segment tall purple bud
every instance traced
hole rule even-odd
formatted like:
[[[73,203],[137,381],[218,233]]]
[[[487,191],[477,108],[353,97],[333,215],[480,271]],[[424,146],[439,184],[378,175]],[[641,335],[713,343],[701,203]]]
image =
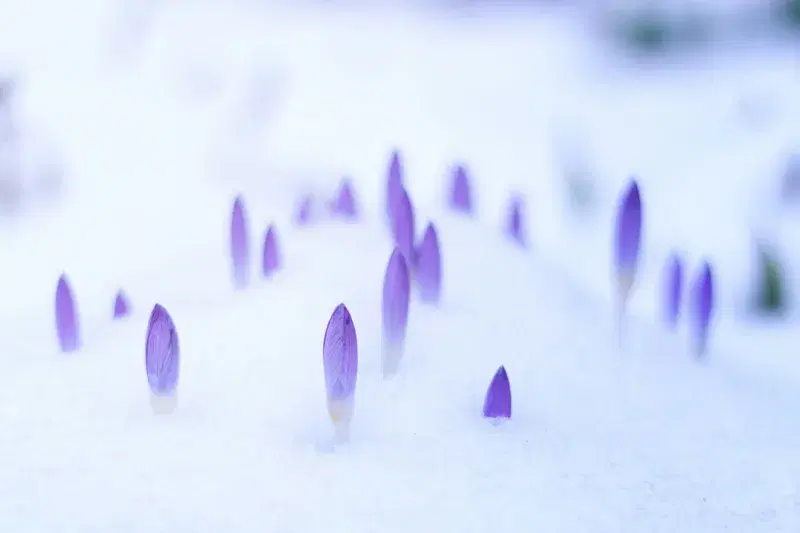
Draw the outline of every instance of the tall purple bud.
[[[146,333],[145,356],[145,364],[148,383],[151,391],[151,403],[155,413],[162,414],[172,412],[176,406],[177,400],[177,388],[180,370],[180,348],[177,332],[173,321],[166,309],[157,303],[151,312]]]
[[[523,217],[523,199],[515,194],[510,200],[508,211],[506,226],[506,233],[521,246],[526,246],[526,241]]]
[[[119,290],[115,297],[113,309],[113,319],[120,319],[126,317],[130,314],[130,305],[127,297],[123,291]]]
[[[468,214],[472,214],[473,210],[473,201],[470,181],[466,169],[463,165],[456,165],[452,171],[452,180],[449,201],[450,207],[457,211]]]
[[[620,309],[624,310],[631,293],[638,270],[641,242],[642,220],[642,209],[639,188],[636,181],[632,179],[622,199],[618,211],[615,230],[614,255],[617,287]]]
[[[391,219],[393,206],[396,198],[403,187],[404,171],[401,155],[399,150],[395,149],[391,154],[387,172],[386,207],[387,216]]]
[[[667,260],[665,265],[664,274],[663,310],[665,323],[672,329],[677,327],[680,311],[683,286],[683,264],[680,257],[676,254],[672,254]]]
[[[331,205],[331,211],[335,214],[347,219],[354,219],[358,216],[354,190],[352,183],[349,179],[345,178],[342,181],[335,197]]]
[[[510,382],[506,370],[504,366],[500,366],[494,375],[486,393],[483,409],[483,416],[492,419],[507,419],[511,418],[512,408]]]
[[[415,279],[419,289],[420,300],[428,304],[439,305],[441,298],[442,272],[440,246],[437,232],[433,223],[429,221],[416,254],[417,262]]]
[[[247,218],[243,200],[241,196],[237,196],[234,203],[232,212],[230,237],[232,268],[234,287],[237,289],[243,289],[249,284],[250,278],[250,262],[249,241],[247,225]]]
[[[342,303],[337,306],[333,312],[326,327],[323,343],[323,368],[326,391],[328,412],[336,430],[337,438],[341,441],[347,440],[354,409],[354,402],[358,370],[358,351],[356,329],[350,313],[346,306]]]
[[[409,196],[406,190],[401,187],[394,199],[391,210],[391,224],[394,242],[404,256],[410,271],[414,271],[415,259],[414,241],[415,231],[415,221],[413,207]]]
[[[280,268],[281,262],[280,254],[277,239],[277,231],[274,225],[270,225],[265,235],[262,259],[262,272],[265,277],[270,277]]]
[[[385,273],[383,285],[382,304],[382,369],[384,379],[389,378],[395,375],[404,352],[405,342],[408,322],[410,298],[410,280],[408,267],[404,257],[399,248],[395,248],[390,257]]]
[[[694,346],[694,352],[697,357],[703,357],[706,353],[709,336],[709,331],[714,309],[714,298],[713,273],[709,262],[704,261],[701,267],[700,272],[694,283],[692,293],[692,329],[691,333]]]
[[[66,277],[63,273],[58,281],[56,290],[55,301],[55,312],[56,330],[60,348],[62,352],[67,353],[75,351],[79,349],[81,344],[80,335],[79,319],[73,294]]]

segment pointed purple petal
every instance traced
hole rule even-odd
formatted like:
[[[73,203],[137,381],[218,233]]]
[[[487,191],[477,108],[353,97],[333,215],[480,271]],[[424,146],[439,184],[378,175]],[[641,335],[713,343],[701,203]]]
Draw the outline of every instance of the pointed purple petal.
[[[117,294],[115,298],[113,312],[113,318],[116,319],[123,318],[129,315],[130,311],[130,306],[127,298],[124,292],[121,289]]]
[[[522,246],[526,246],[526,241],[524,233],[523,220],[523,201],[521,197],[517,196],[513,196],[510,201],[508,209],[508,215],[506,231],[509,236]]]
[[[234,288],[241,289],[248,285],[250,278],[250,261],[249,244],[246,213],[243,200],[241,196],[237,196],[232,211],[230,240],[231,238],[231,255],[233,272]]]
[[[676,328],[680,312],[683,279],[683,267],[681,259],[677,254],[673,254],[667,260],[665,268],[664,281],[664,319],[669,327]]]
[[[170,395],[174,393],[177,387],[180,369],[180,350],[177,332],[172,319],[167,311],[161,305],[155,304],[150,316],[146,335],[145,356],[145,363],[148,382],[153,394],[160,396]]]
[[[469,178],[466,169],[463,165],[457,165],[453,168],[452,175],[452,180],[450,196],[450,207],[457,211],[469,214],[473,211],[471,187]]]
[[[354,191],[353,186],[350,180],[345,177],[342,182],[337,193],[337,195],[332,204],[331,207],[333,213],[349,219],[353,219],[357,217],[357,211]]]
[[[391,153],[387,176],[386,205],[387,214],[391,219],[393,206],[396,197],[403,186],[404,172],[400,151],[396,149]]]
[[[383,285],[382,312],[382,331],[383,335],[382,358],[384,378],[396,373],[397,367],[403,354],[408,323],[410,296],[410,281],[409,272],[405,258],[399,248],[395,248],[389,260],[385,273]]]
[[[709,263],[704,261],[693,288],[693,293],[694,329],[695,355],[700,357],[705,354],[709,333],[709,328],[713,314],[714,303],[713,273]]]
[[[511,418],[512,409],[510,383],[507,373],[503,365],[496,372],[488,388],[485,399],[483,409],[483,415],[487,418]]]
[[[358,351],[356,329],[349,311],[344,304],[339,304],[335,309],[326,327],[323,344],[323,367],[327,396],[329,401],[344,401],[354,396],[358,370]]]
[[[262,263],[262,272],[265,277],[269,277],[280,268],[281,260],[277,240],[277,231],[274,225],[270,225],[266,233],[264,241]]]
[[[623,298],[627,298],[635,280],[638,268],[641,241],[642,219],[642,209],[639,188],[636,181],[632,180],[621,201],[616,219],[614,249],[614,258],[617,277],[618,289]]]
[[[311,222],[313,206],[313,199],[310,194],[304,196],[301,198],[296,212],[294,217],[295,223],[299,226],[305,226]]]
[[[77,312],[73,294],[65,275],[62,274],[58,281],[55,298],[55,314],[57,335],[61,351],[67,353],[77,350],[80,346],[79,326]]]
[[[441,258],[439,240],[434,224],[431,221],[427,226],[420,244],[417,249],[416,256],[417,263],[415,279],[419,288],[420,297],[423,302],[431,304],[439,304],[441,297],[442,274],[441,265]]]
[[[398,247],[405,257],[410,270],[414,270],[415,260],[414,242],[415,228],[415,221],[413,207],[409,196],[406,190],[401,187],[398,194],[395,198],[391,211],[391,221],[394,244]]]

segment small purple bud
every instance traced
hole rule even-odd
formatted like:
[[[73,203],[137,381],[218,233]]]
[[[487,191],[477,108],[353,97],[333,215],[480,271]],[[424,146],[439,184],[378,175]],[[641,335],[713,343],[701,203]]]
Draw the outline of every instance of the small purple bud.
[[[410,270],[414,270],[415,260],[414,242],[415,230],[415,222],[413,206],[406,190],[402,186],[399,190],[391,209],[391,222],[394,244],[398,247],[405,257]]]
[[[457,165],[453,168],[452,175],[452,181],[450,197],[450,205],[454,210],[465,213],[471,214],[473,210],[471,189],[466,169],[463,165]]]
[[[300,200],[297,210],[294,217],[295,223],[299,226],[303,226],[308,225],[311,221],[313,205],[313,197],[309,194],[303,196]]]
[[[247,219],[242,196],[237,196],[232,211],[230,240],[231,238],[231,255],[233,272],[234,286],[237,289],[242,289],[246,287],[250,280],[250,264],[249,242],[247,226]]]
[[[354,396],[356,385],[358,369],[358,351],[356,331],[350,312],[344,304],[340,304],[335,308],[326,328],[323,344],[323,366],[327,396],[329,400],[344,400]]]
[[[130,307],[127,296],[125,294],[122,290],[119,290],[115,298],[113,312],[113,318],[118,319],[123,318],[128,316],[130,312]]]
[[[357,211],[355,197],[352,182],[346,178],[342,181],[336,197],[332,203],[331,208],[332,212],[348,219],[355,219],[357,216]]]
[[[403,186],[404,172],[400,151],[395,149],[390,156],[390,160],[387,172],[387,181],[386,204],[387,215],[391,218],[393,205],[396,197]]]
[[[277,231],[274,225],[270,225],[266,233],[264,241],[263,251],[262,270],[264,277],[269,277],[273,274],[280,268],[281,260],[277,240]]]
[[[642,209],[639,188],[636,181],[632,180],[621,201],[618,212],[615,230],[615,244],[614,256],[617,279],[617,286],[621,302],[626,302],[635,281],[637,273],[641,241],[642,219]]]
[[[668,326],[673,329],[676,327],[680,313],[683,279],[683,265],[680,257],[676,254],[672,254],[667,260],[665,267],[664,282],[664,319]]]
[[[701,266],[701,270],[695,281],[693,288],[693,304],[694,318],[693,322],[694,328],[695,356],[700,357],[705,356],[709,334],[709,328],[713,314],[714,306],[713,274],[709,263],[705,260]]]
[[[389,260],[385,273],[383,285],[382,314],[383,339],[382,352],[382,367],[384,379],[393,376],[396,372],[404,351],[409,312],[410,294],[410,281],[409,272],[405,258],[399,248],[395,248]]]
[[[522,246],[526,246],[526,241],[524,233],[523,222],[523,201],[521,197],[515,195],[511,198],[508,210],[508,218],[506,231],[509,236]]]
[[[75,302],[72,291],[65,275],[62,274],[58,281],[55,298],[55,314],[57,335],[61,351],[65,353],[76,351],[80,346],[79,324]]]
[[[508,376],[504,366],[500,366],[494,375],[486,393],[483,409],[483,413],[484,417],[494,419],[506,419],[511,418],[511,413],[512,409],[510,384]]]
[[[441,294],[442,277],[440,247],[437,232],[433,223],[429,222],[425,230],[421,243],[417,249],[416,258],[417,262],[415,279],[418,285],[420,297],[423,302],[436,305],[440,302]]]
[[[170,396],[176,391],[179,377],[180,365],[180,350],[177,332],[172,319],[166,309],[157,303],[151,313],[146,334],[145,361],[148,383],[153,394],[157,396]]]

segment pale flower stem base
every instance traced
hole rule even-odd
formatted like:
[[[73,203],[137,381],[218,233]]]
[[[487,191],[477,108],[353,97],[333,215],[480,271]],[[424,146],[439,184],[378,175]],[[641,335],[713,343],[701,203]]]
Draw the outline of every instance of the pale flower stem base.
[[[350,429],[351,422],[354,410],[354,399],[352,397],[344,399],[328,399],[327,406],[329,415],[334,426],[334,430],[335,442],[339,444],[345,443],[349,441]]]
[[[618,341],[621,348],[624,344],[626,325],[627,327],[627,306],[634,280],[634,273],[630,272],[624,272],[619,277],[617,281],[617,314],[616,321]]]
[[[382,347],[382,373],[384,379],[390,379],[396,375],[403,352],[403,348],[402,344],[385,340],[384,341]]]
[[[177,406],[177,394],[174,393],[169,395],[159,395],[151,392],[150,401],[154,413],[158,415],[169,414],[173,413]]]

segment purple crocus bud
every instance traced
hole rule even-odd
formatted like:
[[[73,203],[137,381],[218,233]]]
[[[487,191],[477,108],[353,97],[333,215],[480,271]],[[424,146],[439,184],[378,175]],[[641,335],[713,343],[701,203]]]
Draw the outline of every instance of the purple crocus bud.
[[[382,365],[383,375],[385,379],[395,375],[404,350],[408,321],[410,297],[410,281],[409,272],[405,258],[399,248],[395,248],[390,257],[384,276],[382,302],[382,341]]]
[[[452,173],[452,182],[450,196],[450,206],[454,210],[468,214],[472,213],[473,209],[471,189],[466,169],[464,166],[459,164],[454,167]]]
[[[295,223],[299,226],[303,226],[308,225],[311,221],[313,205],[313,197],[309,194],[303,196],[300,200],[297,210],[294,217]]]
[[[524,233],[523,222],[523,201],[521,197],[515,195],[511,198],[508,209],[508,215],[506,231],[509,236],[522,246],[526,246],[526,241]]]
[[[333,213],[348,219],[353,219],[357,217],[357,211],[355,197],[352,182],[346,178],[342,180],[336,197],[332,203],[331,208]]]
[[[350,312],[344,304],[339,304],[332,313],[326,328],[323,343],[323,369],[325,381],[328,411],[340,437],[346,438],[354,407],[354,399],[358,370],[358,351],[356,331]]]
[[[396,149],[391,153],[387,176],[386,205],[387,214],[391,220],[392,214],[392,209],[395,202],[395,197],[399,194],[400,190],[403,186],[404,172],[400,151]]]
[[[424,302],[430,304],[438,305],[441,298],[441,293],[442,277],[440,247],[437,232],[432,222],[429,222],[426,228],[420,244],[417,249],[416,256],[417,263],[415,279],[419,288],[420,299]]]
[[[235,200],[232,212],[230,240],[231,238],[231,254],[234,285],[235,289],[243,289],[249,284],[250,278],[250,263],[249,242],[247,226],[246,213],[242,197],[238,195]]]
[[[172,319],[166,309],[157,303],[151,312],[146,333],[145,356],[145,363],[148,383],[152,393],[154,410],[160,413],[171,411],[174,407],[174,401],[179,378],[180,366],[180,350],[177,332]]]
[[[280,267],[281,260],[277,240],[277,232],[274,225],[270,225],[265,236],[263,249],[262,270],[264,277],[269,277],[277,271]]]
[[[415,230],[415,221],[413,207],[409,196],[405,188],[401,187],[399,190],[391,209],[391,222],[394,244],[398,247],[405,257],[410,270],[414,270],[415,260],[414,242]]]
[[[506,419],[511,418],[511,395],[510,384],[508,376],[504,366],[500,366],[494,375],[486,393],[483,409],[483,413],[484,417],[494,419]]]
[[[76,351],[80,346],[79,324],[75,302],[72,291],[65,275],[62,274],[58,281],[56,290],[55,301],[55,315],[57,335],[61,351],[65,353]]]
[[[119,290],[115,297],[113,311],[113,319],[120,319],[128,316],[130,312],[130,307],[128,299],[123,291]]]
[[[641,241],[642,217],[642,209],[638,183],[633,179],[621,200],[617,216],[615,231],[615,245],[614,256],[617,281],[617,287],[620,305],[623,309],[630,295],[637,274]]]
[[[683,280],[683,265],[680,257],[676,254],[672,254],[667,260],[665,267],[664,280],[664,319],[667,325],[673,329],[677,326],[680,311]]]
[[[714,306],[713,272],[708,261],[704,261],[699,274],[695,281],[693,288],[692,300],[693,308],[693,321],[694,331],[692,332],[695,345],[695,356],[700,357],[705,356],[709,335],[709,328],[713,314]]]

